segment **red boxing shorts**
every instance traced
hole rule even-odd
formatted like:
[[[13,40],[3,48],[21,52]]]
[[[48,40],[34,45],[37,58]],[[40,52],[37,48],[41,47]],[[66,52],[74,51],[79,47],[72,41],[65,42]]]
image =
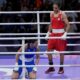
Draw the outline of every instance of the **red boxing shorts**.
[[[58,39],[49,39],[48,42],[48,50],[54,50],[61,51],[65,51],[67,46],[67,41],[66,40]],[[65,33],[52,33],[51,32],[50,37],[60,37]]]

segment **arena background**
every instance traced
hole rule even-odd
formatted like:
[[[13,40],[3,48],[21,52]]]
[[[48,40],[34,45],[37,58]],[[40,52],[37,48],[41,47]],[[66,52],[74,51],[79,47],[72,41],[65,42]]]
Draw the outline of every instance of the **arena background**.
[[[52,9],[52,4],[57,1],[60,5],[61,9],[65,11],[79,11],[80,9],[80,0],[0,0],[0,11],[51,11]],[[33,13],[35,14],[0,14],[0,23],[11,23],[16,22],[14,23],[21,22],[19,23],[24,22],[37,22],[37,14]],[[37,25],[0,25],[0,33],[10,33],[8,34],[13,33],[37,33]],[[70,22],[80,22],[80,13],[73,12],[75,13],[67,13],[68,18]],[[20,47],[0,47],[0,52],[16,52],[19,48]],[[80,33],[80,24],[71,24],[71,27],[69,32],[72,33]],[[38,16],[40,16],[40,22],[49,22],[50,20],[49,13],[42,13]],[[9,40],[3,41],[5,40],[0,40],[0,44],[19,44],[22,42],[18,40]],[[78,39],[74,39],[76,38],[67,40],[68,42],[68,44],[80,44],[80,38]],[[80,50],[80,46],[70,46],[66,48],[68,49],[66,50],[73,51],[78,51]],[[48,28],[48,25],[40,25],[40,32],[42,33],[46,33]],[[5,58],[9,59],[9,60],[14,58],[14,56],[9,54],[10,55],[3,56],[5,55],[0,55],[0,59],[3,59],[5,60]],[[27,37],[26,35],[21,36],[19,35],[20,36],[15,35],[17,36],[7,35],[8,36],[3,35],[5,36],[0,35],[0,37],[22,37],[26,36]],[[41,45],[42,44],[46,44],[48,42],[45,40],[40,40]],[[43,47],[41,46],[40,47],[42,52],[42,50],[46,50],[44,46]],[[74,57],[74,55],[71,56],[75,58],[76,57],[78,56],[76,54]],[[76,62],[78,63],[79,62],[79,58]],[[67,35],[70,36],[76,36],[74,35]],[[62,78],[64,77],[60,77],[58,78]],[[37,36],[35,35],[34,35],[35,37]],[[73,62],[75,59],[73,60],[72,58]],[[64,78],[66,78],[65,75]],[[46,35],[41,35],[44,36]],[[79,36],[80,36],[80,35],[76,35]],[[45,62],[47,63],[46,60]],[[3,60],[0,61],[1,62]]]
[[[34,0],[0,0],[0,10],[3,11],[51,11],[52,9],[52,5],[54,2],[58,2],[60,5],[61,9],[65,11],[66,10],[70,10],[68,11],[74,10],[72,11],[76,10],[80,10],[80,0],[38,0],[40,1],[36,0],[32,1]],[[7,15],[3,14],[0,14],[0,21],[1,23],[18,22],[36,22],[37,20],[37,15],[35,14],[5,14]],[[0,25],[0,33],[32,33],[30,32],[34,33],[37,33],[37,25],[6,25],[4,26]],[[69,21],[80,21],[80,13],[75,13],[76,12],[72,13],[67,13]],[[40,14],[40,22],[48,22],[50,21],[49,14],[47,13],[42,13],[44,14]],[[70,25],[72,26],[69,32],[80,32],[80,29],[79,24],[74,24]],[[0,47],[0,51],[15,51],[19,48],[15,47]],[[42,33],[46,33],[48,28],[48,25],[40,25],[40,32]],[[20,43],[20,41],[6,41],[6,43],[3,39],[1,42],[0,40],[0,44],[10,44],[14,43],[12,44]],[[72,39],[68,40],[68,43],[75,43],[79,42],[79,39],[75,39],[71,40]],[[46,43],[46,41],[45,40],[41,40],[41,43]],[[69,47],[70,50],[74,50],[74,48],[73,47]],[[3,36],[6,37],[8,36]]]

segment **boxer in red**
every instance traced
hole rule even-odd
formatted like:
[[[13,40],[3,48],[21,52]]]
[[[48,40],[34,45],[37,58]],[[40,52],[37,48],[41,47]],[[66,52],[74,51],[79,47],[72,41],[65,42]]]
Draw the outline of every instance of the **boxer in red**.
[[[65,51],[66,49],[66,43],[67,45],[66,40],[67,33],[70,27],[69,22],[66,15],[63,11],[61,11],[58,4],[56,3],[54,3],[53,6],[53,10],[50,14],[51,24],[49,26],[48,33],[47,31],[46,37],[50,37],[48,36],[53,37],[62,37],[59,39],[50,39],[48,40],[48,44],[47,51],[51,51],[56,50],[60,52],[61,51]],[[53,65],[52,56],[52,54],[48,54],[49,65]],[[60,65],[63,65],[64,61],[64,54],[60,54]],[[49,67],[49,69],[45,72],[46,74],[51,72],[55,71],[54,67]],[[63,67],[60,67],[59,70],[58,74],[59,73],[60,74],[64,73],[64,71]],[[51,30],[52,32],[50,35]]]

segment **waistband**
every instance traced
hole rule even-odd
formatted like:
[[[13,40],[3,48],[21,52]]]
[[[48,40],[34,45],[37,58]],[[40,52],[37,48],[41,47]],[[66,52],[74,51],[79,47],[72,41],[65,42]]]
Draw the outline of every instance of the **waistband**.
[[[52,29],[52,33],[64,33],[65,32],[64,29]]]
[[[24,61],[26,62],[30,62],[34,60],[34,57],[30,58],[25,58],[24,56]],[[21,60],[23,60],[22,54],[19,58]]]

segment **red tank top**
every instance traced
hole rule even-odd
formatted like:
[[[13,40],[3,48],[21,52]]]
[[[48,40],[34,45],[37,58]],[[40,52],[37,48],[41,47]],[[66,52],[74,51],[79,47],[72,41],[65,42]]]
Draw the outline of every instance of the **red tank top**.
[[[61,10],[58,16],[59,17],[54,17],[54,14],[51,15],[51,21],[52,29],[64,29],[64,23],[62,19],[62,13]]]

